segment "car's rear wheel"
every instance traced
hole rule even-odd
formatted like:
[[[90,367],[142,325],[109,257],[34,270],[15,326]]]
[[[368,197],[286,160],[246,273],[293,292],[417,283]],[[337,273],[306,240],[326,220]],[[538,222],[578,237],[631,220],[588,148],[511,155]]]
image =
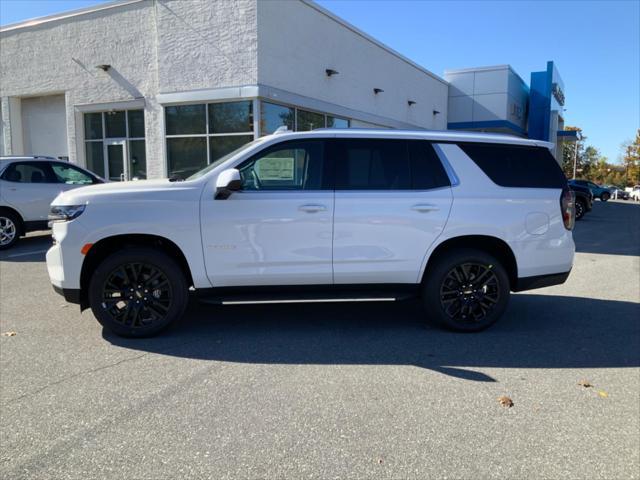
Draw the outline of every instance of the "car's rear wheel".
[[[14,246],[18,241],[20,237],[20,232],[21,220],[16,214],[8,210],[0,210],[0,250],[8,249]]]
[[[503,265],[494,257],[482,251],[471,249],[458,249],[444,253],[429,269],[423,285],[423,299],[427,314],[428,320],[452,330],[464,332],[473,332],[482,330],[490,326],[500,318],[506,309],[510,296],[509,278]]]
[[[603,192],[601,196],[601,201],[605,202],[609,200],[610,198],[610,193],[606,192]]]
[[[88,295],[91,308],[96,319],[106,328],[120,336],[131,337],[144,337],[156,334],[181,317],[188,303],[188,289],[183,272],[173,259],[158,250],[142,248],[132,248],[119,251],[107,257],[96,269],[90,281]]]
[[[575,215],[575,219],[578,220],[582,219],[586,211],[586,206],[583,200],[579,199],[577,199],[575,203],[575,211],[576,209]]]

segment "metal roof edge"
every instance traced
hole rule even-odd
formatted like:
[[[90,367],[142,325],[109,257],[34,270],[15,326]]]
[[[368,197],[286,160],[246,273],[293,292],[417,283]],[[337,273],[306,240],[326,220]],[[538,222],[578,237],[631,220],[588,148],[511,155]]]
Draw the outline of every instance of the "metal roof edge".
[[[72,10],[40,17],[37,17],[30,19],[5,25],[0,28],[0,33],[10,32],[19,29],[39,26],[51,22],[100,11],[115,8],[145,1],[146,0],[116,0],[80,9]]]

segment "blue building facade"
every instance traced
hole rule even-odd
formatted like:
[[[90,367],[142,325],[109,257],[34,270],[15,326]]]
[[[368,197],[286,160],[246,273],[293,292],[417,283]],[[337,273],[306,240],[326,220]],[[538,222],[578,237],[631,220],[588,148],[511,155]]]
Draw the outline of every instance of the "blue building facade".
[[[450,83],[448,105],[448,129],[505,133],[522,137],[547,141],[554,144],[553,155],[560,161],[562,152],[558,142],[572,139],[564,131],[564,107],[565,103],[564,84],[556,66],[553,61],[548,61],[545,70],[531,73],[529,85],[508,65],[452,70],[445,71],[445,79]]]

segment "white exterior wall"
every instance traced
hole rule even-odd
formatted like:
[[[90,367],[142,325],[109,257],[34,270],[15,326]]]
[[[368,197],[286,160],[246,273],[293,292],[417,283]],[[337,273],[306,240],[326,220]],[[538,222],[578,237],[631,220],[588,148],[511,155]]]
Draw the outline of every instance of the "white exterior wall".
[[[316,5],[306,1],[271,0],[258,2],[258,80],[260,84],[277,88],[353,110],[350,116],[371,123],[396,127],[415,127],[429,129],[447,129],[447,83],[379,45]],[[330,77],[324,73],[328,67],[340,73]],[[385,91],[377,95],[373,94],[374,87]],[[412,107],[407,104],[408,99],[417,102]],[[442,112],[434,116],[433,110]]]
[[[305,0],[280,1],[236,0],[123,0],[119,3],[3,28],[0,32],[0,109],[4,154],[35,153],[53,155],[67,154],[72,162],[85,165],[83,116],[85,112],[144,107],[148,178],[166,177],[164,123],[164,105],[172,103],[200,103],[205,101],[261,97],[354,119],[353,125],[375,125],[397,128],[446,128],[448,84],[442,80],[399,56]],[[47,97],[53,95],[65,95],[66,149],[54,144],[45,152],[34,142],[37,133],[31,119],[32,97]],[[324,72],[326,68],[335,68],[340,74],[328,79]],[[106,72],[95,67],[102,64],[112,65]],[[383,88],[385,92],[374,96],[373,87]],[[418,103],[411,107],[406,104],[409,99]]]

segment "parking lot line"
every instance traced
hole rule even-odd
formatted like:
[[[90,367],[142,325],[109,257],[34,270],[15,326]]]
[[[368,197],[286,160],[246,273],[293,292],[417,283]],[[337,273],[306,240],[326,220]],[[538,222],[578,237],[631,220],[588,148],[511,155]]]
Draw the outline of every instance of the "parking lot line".
[[[6,257],[4,258],[13,258],[31,255],[41,254],[42,253],[46,253],[47,249],[43,250],[41,250],[28,252],[24,252],[11,255],[9,255]]]

